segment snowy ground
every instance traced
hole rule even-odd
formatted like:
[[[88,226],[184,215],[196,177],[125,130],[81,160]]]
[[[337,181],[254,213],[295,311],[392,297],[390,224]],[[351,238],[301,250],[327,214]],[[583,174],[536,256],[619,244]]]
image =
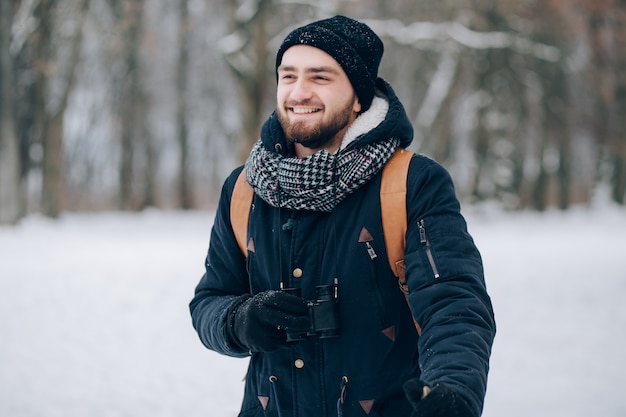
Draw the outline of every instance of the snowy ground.
[[[222,357],[203,349],[191,326],[187,306],[202,270],[212,217],[211,213],[173,213],[151,212],[140,214],[68,215],[56,223],[33,216],[16,228],[0,228],[0,417],[236,417],[242,392],[246,361]],[[626,415],[626,306],[626,211],[611,208],[546,214],[506,214],[472,208],[467,211],[470,229],[483,253],[489,289],[495,306],[498,328],[484,417],[616,417]]]

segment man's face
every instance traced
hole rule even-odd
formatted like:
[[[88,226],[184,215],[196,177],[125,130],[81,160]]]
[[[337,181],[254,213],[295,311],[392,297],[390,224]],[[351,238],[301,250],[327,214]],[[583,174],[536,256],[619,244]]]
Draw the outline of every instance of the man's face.
[[[329,55],[320,49],[305,45],[297,45],[288,49],[284,54],[278,70],[277,105],[277,115],[288,140],[296,144],[296,154],[299,149],[309,154],[320,149],[334,151],[340,146],[343,135],[348,127],[354,120],[361,108],[349,79],[339,64]]]

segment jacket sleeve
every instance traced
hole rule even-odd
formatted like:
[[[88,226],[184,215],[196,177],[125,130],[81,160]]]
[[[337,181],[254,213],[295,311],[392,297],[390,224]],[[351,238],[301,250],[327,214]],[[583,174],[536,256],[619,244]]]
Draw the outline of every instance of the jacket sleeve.
[[[429,384],[443,383],[455,390],[469,403],[477,417],[481,414],[485,395],[492,343],[495,335],[495,322],[491,302],[486,289],[481,256],[467,230],[466,222],[460,212],[460,205],[456,197],[452,181],[447,171],[437,163],[423,156],[416,156],[410,166],[407,187],[407,227],[405,259],[407,281],[409,288],[409,303],[415,319],[422,330],[418,345],[422,380]]]
[[[222,354],[235,357],[244,357],[249,355],[248,351],[230,343],[226,335],[227,312],[232,303],[241,295],[249,292],[249,283],[245,258],[238,246],[232,228],[230,218],[230,203],[235,182],[243,167],[239,167],[228,177],[223,186],[211,233],[208,252],[205,262],[205,272],[195,290],[195,294],[189,306],[193,325],[204,345],[208,348]]]

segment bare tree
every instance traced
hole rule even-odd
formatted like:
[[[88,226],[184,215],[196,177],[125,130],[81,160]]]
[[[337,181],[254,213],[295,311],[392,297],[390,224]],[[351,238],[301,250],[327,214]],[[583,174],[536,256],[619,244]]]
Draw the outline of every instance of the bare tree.
[[[626,7],[618,1],[597,2],[590,0],[583,0],[586,19],[584,28],[588,34],[591,56],[585,79],[592,87],[591,98],[595,110],[588,119],[595,136],[596,168],[598,183],[609,183],[612,199],[619,204],[625,204],[626,182],[626,123],[623,118],[626,113],[626,44]],[[611,170],[608,175],[604,173],[606,166]]]
[[[73,206],[137,210],[148,206],[193,207],[213,200],[205,194],[216,193],[224,173],[236,160],[220,156],[234,148],[239,162],[244,160],[274,104],[273,54],[290,28],[341,12],[367,22],[383,39],[386,50],[380,73],[395,88],[416,130],[413,149],[430,154],[450,169],[458,181],[461,198],[498,200],[510,208],[544,209],[553,206],[564,208],[590,199],[597,184],[603,184],[614,201],[624,204],[626,185],[626,61],[624,5],[619,0],[531,0],[524,2],[493,0],[422,1],[324,0],[317,2],[262,0],[223,0],[219,2],[120,0],[93,2],[87,11],[87,0],[13,0],[2,4],[2,22],[20,5],[15,21],[37,23],[33,25],[13,24],[13,40],[3,23],[0,69],[2,148],[1,161],[2,207],[21,198],[5,198],[5,190],[15,190],[14,170],[20,171],[22,192],[42,186],[41,209],[52,217],[64,209],[65,175],[70,182]],[[90,17],[84,30],[86,46],[79,55],[82,32],[76,10]],[[80,69],[80,77],[67,114],[68,95],[74,90],[73,75]],[[15,142],[6,131],[17,130],[19,158],[15,158]]]
[[[78,12],[76,29],[71,38],[69,46],[69,56],[64,74],[59,73],[62,66],[57,54],[58,46],[54,44],[55,33],[55,20],[58,9],[58,3],[51,0],[41,0],[34,10],[34,15],[38,20],[39,24],[34,36],[36,55],[34,66],[36,70],[36,100],[35,104],[37,135],[40,139],[43,151],[42,170],[42,186],[41,209],[43,214],[50,217],[58,217],[62,210],[64,178],[63,173],[63,150],[64,118],[68,103],[69,96],[73,89],[78,65],[80,61],[80,54],[83,33],[82,25],[85,14],[89,6],[89,0],[81,0]],[[59,87],[57,92],[52,92],[52,83],[55,78]]]
[[[615,138],[615,157],[612,193],[613,200],[622,205],[626,204],[626,118],[623,116],[626,115],[626,4],[622,1],[616,1],[612,13],[612,19],[611,23],[614,35],[615,61],[614,67],[616,83],[614,92],[615,104],[616,125]]]
[[[143,142],[147,141],[147,129],[145,117],[145,94],[142,86],[140,51],[142,36],[142,28],[144,0],[114,0],[113,8],[119,19],[118,23],[120,28],[118,42],[122,49],[121,54],[124,70],[116,81],[118,90],[118,100],[117,104],[120,127],[120,146],[119,185],[118,208],[124,210],[137,209],[150,203],[150,198],[141,200],[136,195],[135,189],[138,181],[137,167],[138,168],[136,151]],[[150,184],[149,176],[145,175],[144,179]],[[145,195],[151,196],[150,188]]]
[[[179,5],[179,10],[180,14],[179,19],[180,24],[178,40],[179,42],[179,52],[176,78],[177,92],[177,107],[176,112],[177,122],[177,136],[179,147],[179,164],[178,195],[180,200],[180,204],[183,209],[191,209],[194,205],[189,163],[189,139],[187,117],[188,117],[189,103],[188,81],[190,58],[190,27],[191,23],[189,15],[189,4],[188,0],[180,0]]]
[[[10,55],[11,31],[13,19],[13,8],[18,2],[4,1],[0,5],[0,224],[15,224],[23,214],[22,202],[23,196],[20,181],[20,160],[18,140],[15,124],[15,115],[13,111],[14,89],[12,59]]]
[[[267,20],[268,10],[272,4],[272,0],[255,0],[240,2],[236,0],[229,0],[229,20],[232,26],[228,41],[222,42],[225,53],[226,61],[237,80],[242,107],[241,111],[242,129],[238,152],[240,160],[245,160],[249,150],[258,137],[261,123],[264,116],[262,111],[267,97],[267,69],[265,65],[265,59],[269,55],[268,42],[268,24]]]

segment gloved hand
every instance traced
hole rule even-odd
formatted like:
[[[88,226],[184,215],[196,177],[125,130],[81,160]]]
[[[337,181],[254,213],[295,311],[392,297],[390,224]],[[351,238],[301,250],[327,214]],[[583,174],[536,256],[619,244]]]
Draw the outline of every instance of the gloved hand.
[[[229,309],[227,323],[227,333],[231,340],[242,347],[254,352],[268,352],[276,350],[286,345],[286,330],[299,331],[303,332],[309,330],[310,324],[306,302],[302,298],[277,290],[269,290],[253,295],[247,294],[240,297]]]
[[[444,384],[435,384],[432,388],[417,378],[407,380],[403,387],[406,395],[414,410],[410,417],[475,417],[468,404],[461,396]]]

